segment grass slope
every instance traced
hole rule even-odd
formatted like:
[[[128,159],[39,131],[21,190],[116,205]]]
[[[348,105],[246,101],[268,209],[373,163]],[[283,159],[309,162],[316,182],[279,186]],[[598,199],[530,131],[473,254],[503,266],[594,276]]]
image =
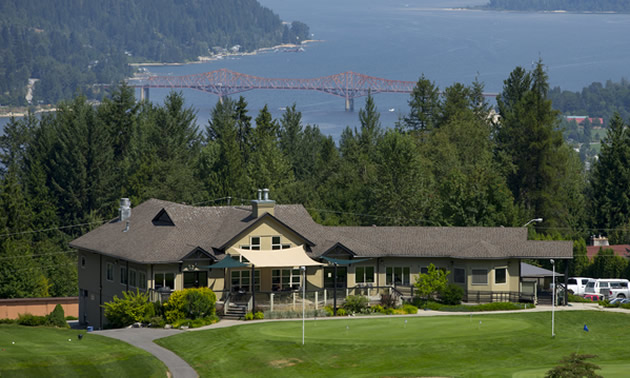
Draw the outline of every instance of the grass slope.
[[[173,350],[192,365],[201,376],[468,376],[542,376],[564,356],[574,352],[595,354],[600,356],[592,361],[604,368],[599,372],[605,376],[622,376],[630,370],[627,341],[630,335],[630,315],[589,311],[556,312],[556,339],[551,338],[551,313],[531,313],[461,316],[324,320],[306,322],[306,346],[301,345],[301,322],[273,322],[187,333],[158,340],[159,344]],[[586,323],[591,332],[582,330]]]
[[[120,341],[92,334],[87,334],[83,331],[37,327],[27,327],[11,325],[0,325],[0,377],[71,377],[75,376],[96,377],[100,376],[113,377],[165,377],[167,369],[163,363],[150,354]],[[84,333],[84,339],[79,341],[77,337],[78,333]]]

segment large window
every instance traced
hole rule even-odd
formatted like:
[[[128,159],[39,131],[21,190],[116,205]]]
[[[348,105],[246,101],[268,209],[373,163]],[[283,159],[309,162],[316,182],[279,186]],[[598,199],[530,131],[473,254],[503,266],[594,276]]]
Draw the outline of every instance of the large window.
[[[386,285],[410,285],[410,267],[386,267]]]
[[[466,273],[465,269],[461,268],[454,268],[454,282],[456,283],[465,284],[466,282]]]
[[[206,287],[208,282],[207,279],[207,271],[195,271],[191,272],[184,272],[184,288],[193,288]]]
[[[374,267],[372,266],[368,266],[364,267],[356,267],[355,270],[355,282],[358,283],[364,284],[369,283],[373,283],[375,282],[374,277]]]
[[[114,268],[112,263],[107,263],[106,266],[106,279],[109,281],[113,281],[114,279]]]
[[[141,289],[146,289],[147,287],[147,285],[146,272],[142,271],[139,271],[138,274],[138,287]]]
[[[495,271],[495,284],[504,284],[508,281],[506,281],[507,273],[507,269],[505,268],[496,268]]]
[[[301,282],[301,273],[300,269],[276,269],[272,271],[272,291],[295,290],[299,289]]]
[[[125,285],[129,284],[128,283],[128,279],[127,268],[125,267],[120,267],[120,284]]]
[[[250,283],[251,270],[247,269],[248,270],[233,270],[231,273],[231,287],[232,291],[237,291],[248,292],[251,290]],[[255,269],[254,276],[254,280],[255,290],[260,292],[260,271]]]
[[[131,269],[129,271],[129,282],[130,286],[136,287],[137,285],[137,273],[135,270]]]
[[[472,272],[472,284],[475,285],[487,285],[488,283],[488,271],[484,269],[473,269]]]
[[[173,273],[155,273],[154,275],[155,285],[155,289],[174,290],[174,286],[175,274]]]

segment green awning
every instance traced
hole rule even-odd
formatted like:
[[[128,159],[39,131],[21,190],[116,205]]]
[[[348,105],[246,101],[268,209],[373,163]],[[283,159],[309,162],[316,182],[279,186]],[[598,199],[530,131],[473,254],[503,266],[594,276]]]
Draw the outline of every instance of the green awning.
[[[366,261],[371,260],[371,258],[359,259],[354,260],[350,260],[336,259],[323,256],[322,257],[323,259],[331,263],[339,265],[348,265],[356,263],[358,263]]]
[[[229,256],[226,256],[226,257],[217,263],[207,266],[199,266],[199,268],[217,269],[232,268],[237,268],[248,267],[249,265],[236,260]]]

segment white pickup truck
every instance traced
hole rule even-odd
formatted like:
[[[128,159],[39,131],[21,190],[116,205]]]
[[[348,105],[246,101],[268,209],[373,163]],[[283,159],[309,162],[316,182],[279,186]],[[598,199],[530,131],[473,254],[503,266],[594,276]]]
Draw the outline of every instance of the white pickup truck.
[[[588,282],[585,289],[585,294],[603,294],[607,299],[618,298],[630,298],[630,282],[626,279],[595,279]]]
[[[587,283],[593,278],[581,277],[569,277],[568,282],[567,289],[571,292],[576,295],[581,295],[585,294],[585,290]]]

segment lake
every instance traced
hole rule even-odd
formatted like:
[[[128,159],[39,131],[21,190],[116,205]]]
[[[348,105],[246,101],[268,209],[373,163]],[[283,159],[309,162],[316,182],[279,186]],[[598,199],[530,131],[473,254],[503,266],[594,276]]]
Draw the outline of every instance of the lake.
[[[516,66],[528,68],[541,57],[548,70],[551,86],[560,86],[564,89],[579,90],[593,82],[618,81],[623,77],[630,77],[630,15],[604,14],[538,13],[501,12],[456,9],[470,5],[480,5],[486,1],[438,0],[258,0],[286,21],[301,20],[309,25],[314,39],[322,41],[307,45],[302,53],[269,53],[224,59],[205,63],[174,66],[147,67],[152,73],[162,75],[188,75],[224,68],[256,76],[284,78],[312,78],[350,71],[388,79],[417,81],[422,73],[442,88],[457,82],[469,84],[477,77],[486,84],[486,92],[500,92],[505,79]],[[319,125],[323,132],[337,138],[345,126],[358,126],[358,109],[364,105],[364,98],[355,99],[355,112],[345,112],[343,99],[328,94],[306,91],[253,90],[242,94],[249,103],[250,114],[254,117],[266,103],[275,117],[281,117],[283,108],[294,103],[303,114],[304,123]],[[375,94],[375,99],[384,126],[393,126],[398,118],[407,111],[408,94]],[[199,124],[205,126],[217,99],[214,95],[191,90],[183,90],[187,103],[198,111]],[[167,90],[151,89],[150,100],[160,103],[167,94]]]

